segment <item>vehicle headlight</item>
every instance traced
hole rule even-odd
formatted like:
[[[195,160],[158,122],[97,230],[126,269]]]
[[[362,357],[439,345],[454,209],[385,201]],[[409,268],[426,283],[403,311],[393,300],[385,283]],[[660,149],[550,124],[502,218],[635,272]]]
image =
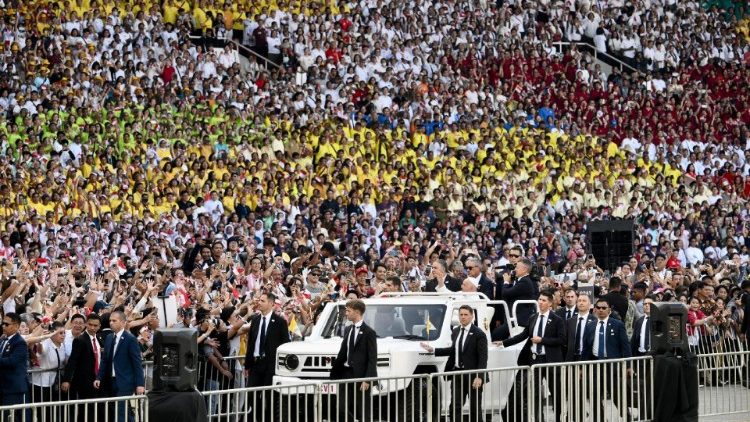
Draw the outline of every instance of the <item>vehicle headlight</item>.
[[[284,364],[287,369],[291,371],[296,370],[299,366],[299,357],[293,354],[289,354],[291,355],[287,355]]]

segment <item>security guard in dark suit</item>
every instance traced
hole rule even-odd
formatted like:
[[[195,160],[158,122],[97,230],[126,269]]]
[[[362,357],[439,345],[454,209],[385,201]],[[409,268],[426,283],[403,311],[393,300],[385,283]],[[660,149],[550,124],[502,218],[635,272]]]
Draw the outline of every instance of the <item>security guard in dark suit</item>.
[[[563,362],[564,358],[562,348],[565,342],[565,328],[564,319],[551,310],[554,299],[553,293],[549,291],[542,291],[538,298],[539,313],[532,316],[522,332],[499,344],[506,347],[526,341],[518,359],[518,364],[523,366],[528,365]],[[544,420],[542,413],[543,391],[542,378],[546,378],[548,387],[554,400],[552,404],[555,410],[555,420],[559,422],[562,406],[559,382],[559,368],[547,367],[538,371],[538,383],[535,389],[538,393],[535,401],[531,404],[535,406],[536,420]]]
[[[251,318],[251,328],[248,335],[245,362],[245,373],[248,387],[259,387],[272,385],[273,377],[275,373],[276,359],[276,352],[279,346],[290,341],[288,326],[286,320],[273,312],[276,296],[271,293],[265,293],[260,296],[257,308],[260,312]],[[255,394],[250,400],[254,420],[271,420],[273,413],[273,402],[270,391]],[[254,409],[262,409],[264,414],[261,414]]]
[[[420,343],[422,347],[430,353],[434,352],[436,356],[449,356],[446,367],[446,371],[459,371],[482,370],[487,368],[488,350],[488,343],[486,334],[478,327],[472,323],[474,319],[474,311],[469,305],[462,305],[459,309],[459,321],[461,325],[453,330],[452,337],[452,343],[450,347],[433,349],[428,343]],[[469,422],[479,422],[483,420],[482,401],[483,385],[486,381],[486,374],[482,373],[462,374],[454,376],[452,382],[452,398],[450,408],[450,415],[451,421],[461,421],[463,405],[468,395],[470,400],[469,415]]]
[[[377,333],[363,321],[363,316],[366,309],[365,303],[357,298],[346,302],[345,310],[347,319],[352,323],[345,331],[338,355],[332,364],[330,379],[346,379],[369,378],[377,377]],[[341,386],[338,396],[338,422],[353,421],[357,418],[360,422],[369,420],[371,403],[370,382],[363,382],[358,384],[348,383]]]

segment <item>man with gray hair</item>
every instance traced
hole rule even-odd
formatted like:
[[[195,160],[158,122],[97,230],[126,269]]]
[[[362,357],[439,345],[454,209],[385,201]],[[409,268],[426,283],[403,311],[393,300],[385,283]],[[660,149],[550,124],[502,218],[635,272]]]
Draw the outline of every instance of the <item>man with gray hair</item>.
[[[501,299],[505,300],[511,311],[515,302],[519,300],[534,300],[539,294],[539,288],[537,282],[530,277],[532,266],[531,260],[523,258],[518,261],[514,273],[516,280],[513,284],[506,279],[500,290],[500,295]],[[527,325],[530,317],[535,311],[535,308],[533,304],[524,304],[518,306],[516,312],[516,319],[518,324],[523,326]]]
[[[430,292],[438,292],[461,291],[461,285],[460,281],[449,275],[447,263],[443,259],[439,259],[432,263],[432,268],[429,277],[430,277],[425,286],[425,291]]]

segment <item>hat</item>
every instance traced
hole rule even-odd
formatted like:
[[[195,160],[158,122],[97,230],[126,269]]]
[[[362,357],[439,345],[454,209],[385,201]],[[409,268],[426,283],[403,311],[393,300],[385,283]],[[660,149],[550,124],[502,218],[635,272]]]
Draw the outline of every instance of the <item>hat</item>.
[[[100,300],[96,302],[93,307],[93,311],[94,313],[98,313],[103,309],[110,307],[111,306],[107,303],[103,301]]]

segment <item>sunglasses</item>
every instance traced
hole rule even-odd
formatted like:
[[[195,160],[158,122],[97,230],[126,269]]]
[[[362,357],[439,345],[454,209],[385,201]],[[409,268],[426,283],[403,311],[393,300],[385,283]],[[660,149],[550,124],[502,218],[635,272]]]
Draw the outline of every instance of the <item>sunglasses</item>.
[[[518,258],[521,256],[517,254],[509,254],[509,257]]]
[[[610,308],[608,307],[596,306],[596,309],[601,310],[606,310]]]
[[[3,322],[2,325],[4,327],[6,327],[12,325],[12,324],[7,322]]]

